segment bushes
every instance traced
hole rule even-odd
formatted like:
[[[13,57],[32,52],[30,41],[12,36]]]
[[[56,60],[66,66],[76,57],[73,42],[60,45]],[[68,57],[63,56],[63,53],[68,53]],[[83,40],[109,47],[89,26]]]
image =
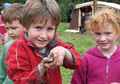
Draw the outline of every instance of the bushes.
[[[70,22],[70,21],[72,17],[72,13],[74,9],[75,4],[80,3],[81,3],[81,0],[56,0],[59,5],[61,9],[61,14],[62,22]]]
[[[74,8],[74,7],[73,3],[62,4],[61,2],[60,6],[61,8],[61,12],[62,22],[66,22],[69,21],[69,20],[71,16],[69,15],[71,15]]]
[[[61,9],[61,14],[62,22],[67,22],[70,18],[70,16],[74,8],[74,3],[71,2],[71,0],[59,0],[58,3]]]

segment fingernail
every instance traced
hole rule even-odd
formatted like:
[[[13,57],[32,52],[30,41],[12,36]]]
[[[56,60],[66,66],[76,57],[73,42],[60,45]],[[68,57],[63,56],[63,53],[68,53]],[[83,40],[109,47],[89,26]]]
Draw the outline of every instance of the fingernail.
[[[54,59],[50,58],[51,61]]]

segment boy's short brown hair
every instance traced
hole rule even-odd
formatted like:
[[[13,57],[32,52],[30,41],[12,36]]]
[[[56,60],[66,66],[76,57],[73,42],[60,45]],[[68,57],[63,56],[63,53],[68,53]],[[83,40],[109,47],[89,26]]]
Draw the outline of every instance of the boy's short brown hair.
[[[55,0],[31,0],[31,1],[26,3],[24,7],[23,13],[22,24],[26,29],[28,29],[32,23],[36,23],[43,22],[45,19],[46,23],[49,19],[51,19],[53,24],[57,27],[59,24],[61,19],[60,14],[60,9],[58,5]]]
[[[8,7],[3,10],[2,19],[4,24],[9,23],[11,24],[13,21],[13,20],[17,20],[15,19],[19,20],[20,23],[23,23],[21,21],[23,9],[23,5],[20,3],[14,3],[12,4]]]

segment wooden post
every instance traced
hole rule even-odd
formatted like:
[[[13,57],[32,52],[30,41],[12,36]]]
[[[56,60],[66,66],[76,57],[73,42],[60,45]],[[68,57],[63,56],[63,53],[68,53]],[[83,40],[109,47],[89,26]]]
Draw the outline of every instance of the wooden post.
[[[93,0],[93,4],[94,14],[96,12],[97,8],[97,0]]]

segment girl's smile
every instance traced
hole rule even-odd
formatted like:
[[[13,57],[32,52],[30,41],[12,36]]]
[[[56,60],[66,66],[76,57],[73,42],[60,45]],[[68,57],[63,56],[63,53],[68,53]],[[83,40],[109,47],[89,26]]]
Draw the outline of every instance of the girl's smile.
[[[94,37],[96,42],[100,48],[100,49],[102,52],[107,51],[116,51],[113,49],[116,49],[116,31],[115,31],[113,26],[111,25],[113,24],[107,24],[104,26],[100,26],[98,31],[95,31],[94,33]]]

